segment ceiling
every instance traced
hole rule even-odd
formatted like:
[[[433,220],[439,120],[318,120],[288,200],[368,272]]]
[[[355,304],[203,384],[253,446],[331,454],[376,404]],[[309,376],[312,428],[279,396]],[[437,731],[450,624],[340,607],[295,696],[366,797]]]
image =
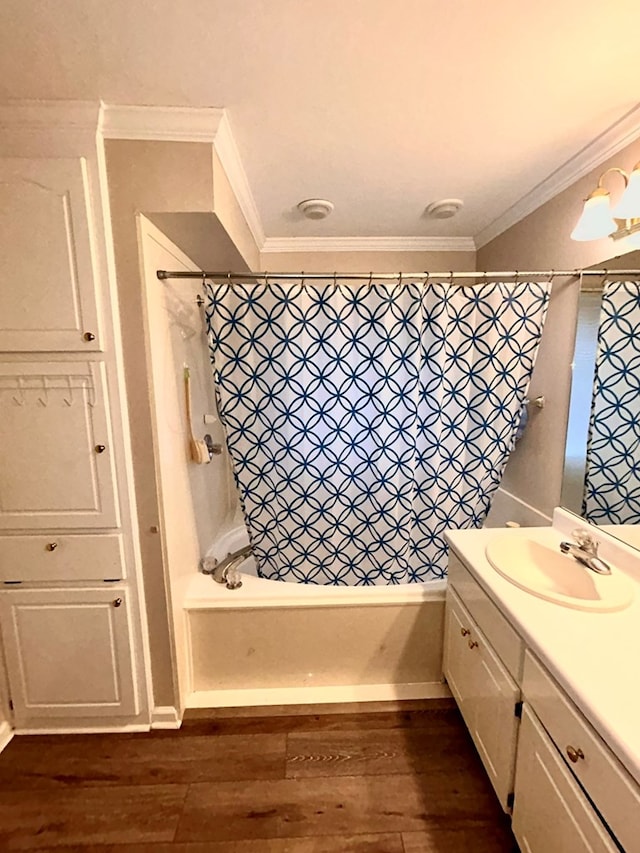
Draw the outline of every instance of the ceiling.
[[[321,0],[28,0],[4,0],[0,6],[0,98],[99,99],[115,104],[215,106],[226,108],[266,237],[326,237],[475,236],[594,139],[638,106],[640,7],[636,0],[618,0],[614,5],[592,0]],[[295,209],[298,200],[322,196],[335,202],[335,212],[322,222],[305,221]],[[434,221],[423,216],[426,205],[445,196],[464,198],[464,210],[452,220]]]

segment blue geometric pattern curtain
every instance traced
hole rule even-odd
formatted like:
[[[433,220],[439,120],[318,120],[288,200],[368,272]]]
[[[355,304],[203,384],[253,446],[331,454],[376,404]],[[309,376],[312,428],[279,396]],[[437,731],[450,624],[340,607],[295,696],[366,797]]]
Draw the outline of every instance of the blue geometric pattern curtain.
[[[441,578],[446,574],[447,552],[444,534],[447,529],[481,526],[509,454],[535,358],[548,301],[548,285],[537,283],[499,283],[469,288],[445,284],[293,284],[270,281],[266,284],[227,284],[208,287],[207,317],[212,361],[222,417],[250,538],[261,575],[273,579],[331,585],[386,585]]]
[[[634,281],[608,282],[603,292],[588,448],[583,515],[595,523],[640,524],[640,282]]]

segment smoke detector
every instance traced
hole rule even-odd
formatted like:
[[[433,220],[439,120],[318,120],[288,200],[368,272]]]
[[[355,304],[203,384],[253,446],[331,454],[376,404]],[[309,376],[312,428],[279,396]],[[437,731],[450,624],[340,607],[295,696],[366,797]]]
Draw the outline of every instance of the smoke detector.
[[[306,218],[317,220],[324,219],[334,210],[334,204],[326,199],[315,199],[308,199],[300,202],[297,207]]]
[[[451,198],[434,202],[428,205],[425,212],[429,218],[440,219],[447,219],[453,217],[463,206],[464,203],[461,199]]]

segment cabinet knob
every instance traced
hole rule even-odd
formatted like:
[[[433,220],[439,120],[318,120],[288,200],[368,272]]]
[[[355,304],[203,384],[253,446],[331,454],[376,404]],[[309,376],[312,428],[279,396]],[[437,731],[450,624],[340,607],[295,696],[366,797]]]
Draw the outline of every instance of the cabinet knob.
[[[468,636],[470,634],[470,630],[463,627],[462,629],[461,627],[461,636],[464,637]]]
[[[577,749],[570,745],[566,749],[567,754],[571,762],[576,763],[581,759],[585,758],[583,751],[579,748]]]
[[[469,649],[473,649],[477,647],[478,647],[478,642],[470,639],[468,642],[468,645]]]
[[[58,542],[51,542],[46,545],[46,550],[51,552],[55,551],[58,546]]]
[[[123,599],[119,597],[115,599],[114,598],[113,604],[114,608],[115,606],[116,608],[121,606],[123,602]]]
[[[88,342],[94,341],[95,339],[95,334],[91,332],[85,332],[83,336],[84,340]]]
[[[95,447],[95,451],[98,455],[102,453],[106,450],[106,446],[102,444],[97,444]]]

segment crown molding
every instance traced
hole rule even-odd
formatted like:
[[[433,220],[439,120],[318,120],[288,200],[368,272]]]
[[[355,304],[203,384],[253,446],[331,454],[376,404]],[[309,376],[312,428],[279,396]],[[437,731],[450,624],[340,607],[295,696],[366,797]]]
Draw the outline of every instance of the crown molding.
[[[479,250],[509,228],[514,225],[551,199],[559,194],[640,137],[640,104],[637,105],[588,144],[489,224],[475,235],[475,242]]]
[[[395,251],[402,252],[419,252],[438,251],[475,252],[476,248],[473,238],[469,237],[422,237],[411,236],[407,237],[307,237],[285,238],[266,238],[261,251],[265,253],[364,251],[385,252]]]
[[[99,130],[104,138],[136,140],[213,143],[224,116],[224,110],[219,108],[136,105],[115,105],[101,102]]]
[[[265,236],[260,217],[240,156],[226,111],[223,111],[213,144],[237,201],[259,251],[265,242]]]

